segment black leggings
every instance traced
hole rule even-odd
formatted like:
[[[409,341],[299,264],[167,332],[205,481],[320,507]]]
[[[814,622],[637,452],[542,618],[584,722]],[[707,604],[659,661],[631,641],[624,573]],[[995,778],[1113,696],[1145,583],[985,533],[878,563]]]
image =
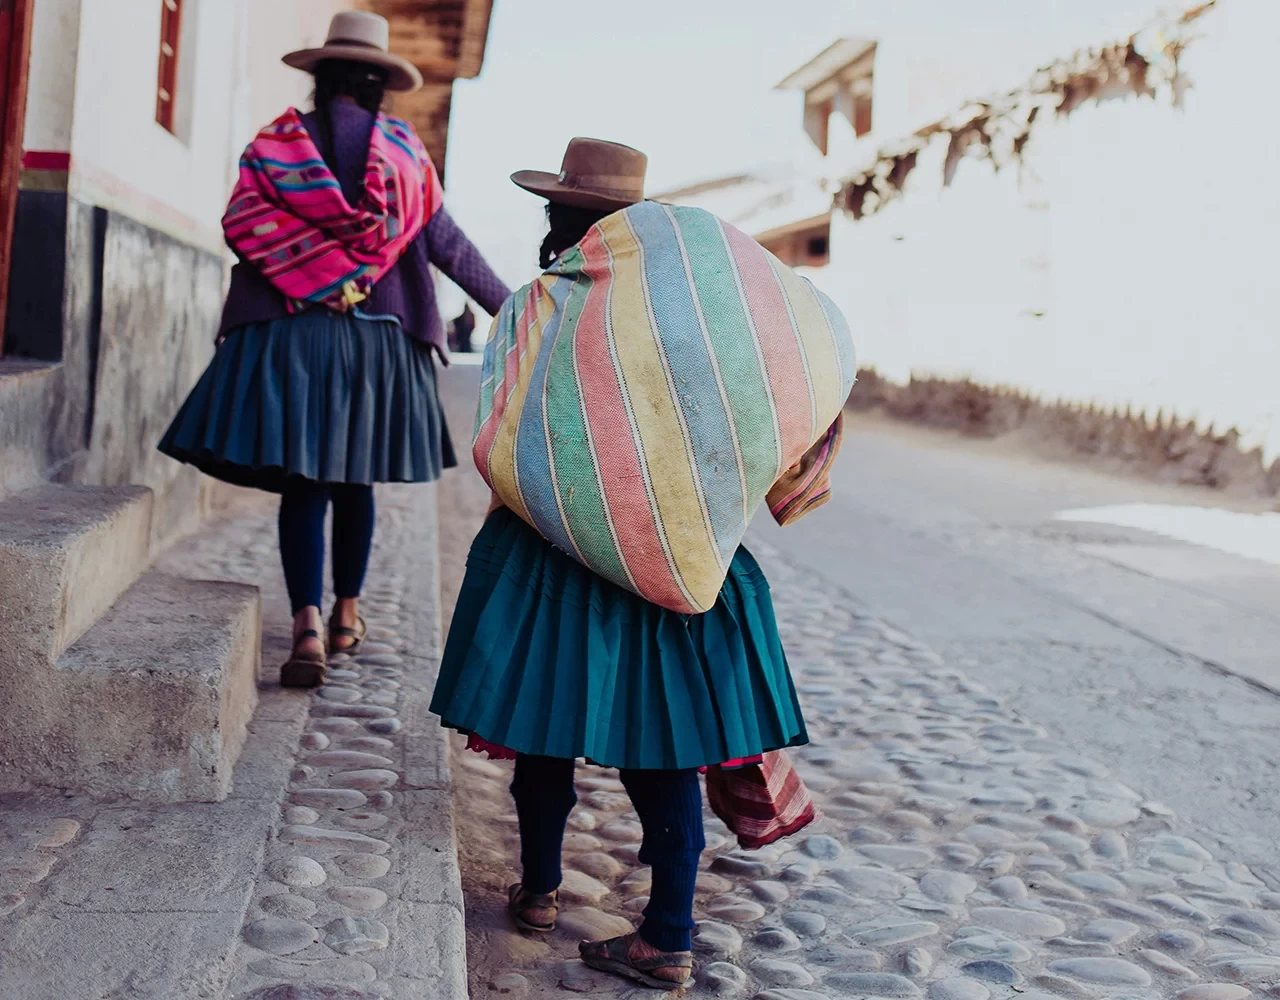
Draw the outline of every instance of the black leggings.
[[[327,484],[297,478],[287,483],[282,493],[278,522],[280,552],[293,614],[309,606],[320,607],[323,593],[323,571],[325,550],[324,521],[330,500],[333,506],[332,539],[332,570],[335,595],[340,598],[354,598],[360,595],[367,569],[375,522],[373,486],[356,484]]]
[[[653,883],[639,934],[646,942],[664,952],[689,951],[694,924],[692,912],[699,858],[705,846],[700,783],[696,770],[621,770],[620,776],[644,829],[639,861],[652,867]],[[536,894],[556,890],[561,881],[561,851],[566,822],[576,801],[573,760],[519,754],[511,790],[516,803],[522,846],[523,887]]]

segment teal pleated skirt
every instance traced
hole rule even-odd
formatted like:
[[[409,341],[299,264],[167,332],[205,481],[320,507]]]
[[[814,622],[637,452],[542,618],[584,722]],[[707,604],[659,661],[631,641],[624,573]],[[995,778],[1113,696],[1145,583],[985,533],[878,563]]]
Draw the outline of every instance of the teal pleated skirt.
[[[599,577],[554,547],[507,508],[492,513],[472,544],[431,707],[447,726],[517,752],[563,758],[585,758],[602,766],[638,769],[682,769],[722,763],[809,741],[777,628],[768,583],[748,550],[739,548],[715,607],[701,615],[686,616],[661,608]]]
[[[315,309],[285,319],[246,325],[230,331],[158,445],[160,451],[229,483],[279,493],[287,481],[294,478],[323,483],[429,482],[456,462],[439,397],[431,348],[409,337],[395,319],[375,320]]]

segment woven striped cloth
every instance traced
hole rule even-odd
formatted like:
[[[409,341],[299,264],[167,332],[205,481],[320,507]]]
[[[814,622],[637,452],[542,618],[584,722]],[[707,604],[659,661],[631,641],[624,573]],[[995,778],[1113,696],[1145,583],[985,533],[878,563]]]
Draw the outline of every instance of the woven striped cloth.
[[[737,837],[740,848],[757,849],[793,834],[816,820],[820,816],[811,795],[784,751],[765,753],[759,765],[739,768],[713,767],[707,771],[706,780],[708,805]]]
[[[645,202],[605,218],[537,280],[510,298],[496,317],[484,357],[474,448],[475,464],[498,498],[551,542],[598,574],[658,605],[683,613],[699,613],[712,607],[751,518],[779,479],[830,433],[855,379],[855,357],[847,323],[829,299],[744,234],[704,210]]]
[[[830,476],[831,468],[839,451],[843,436],[843,414],[839,414],[825,434],[790,468],[777,480],[765,498],[774,519],[782,526],[790,525],[827,502],[831,495]]]
[[[342,313],[365,298],[377,278],[393,265],[441,205],[441,186],[427,151],[408,123],[379,113],[371,134],[362,197],[356,205],[350,205],[296,110],[291,109],[259,133],[241,156],[238,179],[222,222],[227,242],[240,257],[251,262],[285,297],[292,313],[319,302]]]

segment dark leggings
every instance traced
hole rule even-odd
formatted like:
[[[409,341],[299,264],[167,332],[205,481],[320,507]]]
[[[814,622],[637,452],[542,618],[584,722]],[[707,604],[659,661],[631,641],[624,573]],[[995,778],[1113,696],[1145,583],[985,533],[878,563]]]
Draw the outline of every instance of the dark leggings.
[[[373,486],[354,484],[327,484],[298,479],[290,481],[283,489],[278,520],[280,552],[293,614],[309,606],[320,607],[323,593],[323,574],[325,547],[324,522],[330,500],[333,505],[332,542],[332,570],[335,595],[339,598],[354,598],[360,595],[369,559],[375,520]]]
[[[663,952],[690,951],[694,924],[692,912],[699,858],[705,845],[700,784],[696,770],[621,770],[620,777],[644,828],[639,860],[652,868],[653,884],[639,934],[644,941]],[[532,893],[547,893],[561,885],[561,849],[567,819],[576,801],[573,760],[519,754],[511,790],[516,803],[522,846],[523,886]]]

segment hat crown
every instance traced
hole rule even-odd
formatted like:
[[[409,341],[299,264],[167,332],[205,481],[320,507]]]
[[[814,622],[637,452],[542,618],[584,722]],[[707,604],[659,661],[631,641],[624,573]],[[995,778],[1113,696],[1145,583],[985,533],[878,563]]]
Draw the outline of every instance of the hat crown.
[[[566,149],[562,162],[561,175],[563,180],[576,186],[637,195],[637,201],[642,199],[648,157],[637,149],[621,144],[603,140],[579,137],[571,140]]]
[[[570,140],[563,157],[559,174],[538,170],[522,170],[510,175],[515,184],[554,203],[568,206],[615,211],[643,201],[648,157],[643,152],[622,144],[598,139],[579,137]]]
[[[334,15],[329,28],[326,45],[342,44],[368,46],[385,52],[389,51],[390,35],[389,23],[385,17],[366,11],[344,11]]]

